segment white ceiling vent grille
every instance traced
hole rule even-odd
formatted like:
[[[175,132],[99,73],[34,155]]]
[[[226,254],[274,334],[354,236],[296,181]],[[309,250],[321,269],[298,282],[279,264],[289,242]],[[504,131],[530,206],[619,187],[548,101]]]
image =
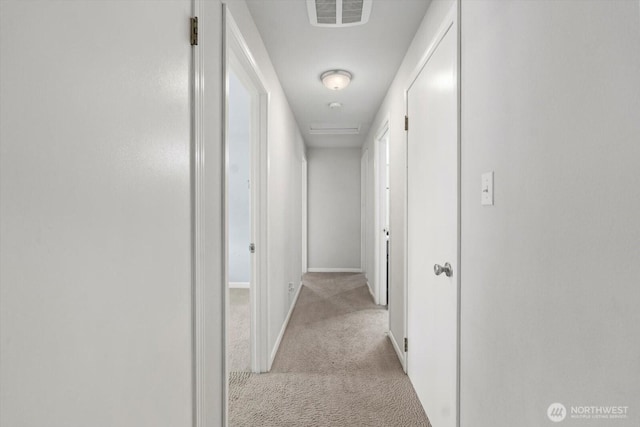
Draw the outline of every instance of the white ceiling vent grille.
[[[309,129],[309,133],[312,135],[355,135],[360,133],[360,124],[349,124],[327,123],[311,123]]]
[[[372,7],[372,0],[307,0],[307,6],[310,23],[315,26],[326,27],[344,27],[364,24],[368,22]]]

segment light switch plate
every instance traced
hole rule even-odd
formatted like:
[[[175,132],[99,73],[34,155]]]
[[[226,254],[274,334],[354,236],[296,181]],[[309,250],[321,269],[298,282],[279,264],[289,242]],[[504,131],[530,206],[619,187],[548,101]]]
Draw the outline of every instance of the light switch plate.
[[[493,171],[489,172],[481,174],[481,205],[490,206],[494,205],[493,188],[494,175]]]

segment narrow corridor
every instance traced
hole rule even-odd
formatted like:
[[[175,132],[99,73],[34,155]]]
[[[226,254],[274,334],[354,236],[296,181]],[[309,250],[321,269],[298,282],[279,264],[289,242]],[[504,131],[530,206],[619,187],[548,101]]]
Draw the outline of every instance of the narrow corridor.
[[[386,334],[389,312],[373,303],[363,274],[343,273],[309,273],[304,276],[303,287],[270,374],[252,374],[245,372],[230,372],[229,405],[230,427],[255,426],[431,426]]]

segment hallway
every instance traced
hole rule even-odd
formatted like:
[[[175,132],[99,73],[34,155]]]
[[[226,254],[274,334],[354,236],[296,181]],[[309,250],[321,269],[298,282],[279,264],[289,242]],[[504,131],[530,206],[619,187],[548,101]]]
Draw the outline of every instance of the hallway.
[[[362,274],[342,273],[308,273],[304,275],[303,287],[271,371],[268,375],[231,372],[229,398],[230,426],[235,427],[260,425],[265,426],[359,426],[430,426],[408,378],[404,373],[386,333],[389,312],[373,303]]]
[[[640,427],[640,48],[640,0],[0,0],[0,427],[137,427],[322,426],[549,427]]]

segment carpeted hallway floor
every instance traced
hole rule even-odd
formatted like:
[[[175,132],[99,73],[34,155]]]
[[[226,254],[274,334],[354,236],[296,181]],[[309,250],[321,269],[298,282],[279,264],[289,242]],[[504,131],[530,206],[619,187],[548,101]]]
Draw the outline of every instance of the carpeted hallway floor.
[[[229,314],[228,337],[228,358],[229,370],[233,372],[247,371],[251,371],[250,348],[250,290],[242,288],[231,288],[229,291]]]
[[[229,425],[233,427],[264,426],[394,426],[431,426],[408,378],[404,373],[386,333],[388,312],[374,304],[361,274],[336,273],[310,273],[305,275],[303,288],[270,373],[266,374],[253,374],[245,372],[231,372],[230,377],[229,404]]]

